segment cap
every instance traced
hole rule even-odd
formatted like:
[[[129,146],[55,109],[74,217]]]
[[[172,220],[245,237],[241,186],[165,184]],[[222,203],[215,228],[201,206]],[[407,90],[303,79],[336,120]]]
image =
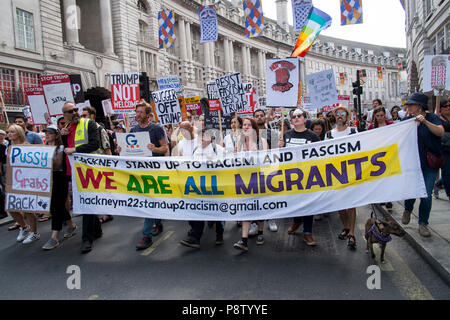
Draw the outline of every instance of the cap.
[[[405,105],[418,105],[422,106],[425,110],[428,110],[428,98],[425,94],[417,92],[411,95],[405,103]]]
[[[56,126],[52,124],[53,125],[50,125],[42,131],[45,132],[49,131],[47,132],[55,134],[60,134],[60,130]]]
[[[6,135],[6,132],[4,130],[0,130],[0,134]]]

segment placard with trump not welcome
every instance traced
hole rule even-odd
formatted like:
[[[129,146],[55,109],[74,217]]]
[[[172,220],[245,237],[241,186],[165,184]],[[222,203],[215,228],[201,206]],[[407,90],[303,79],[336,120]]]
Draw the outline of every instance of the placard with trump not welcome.
[[[136,106],[139,102],[140,98],[139,77],[139,73],[133,72],[135,73],[113,73],[110,75],[111,91],[111,100],[112,108],[115,113],[125,113],[134,112]]]

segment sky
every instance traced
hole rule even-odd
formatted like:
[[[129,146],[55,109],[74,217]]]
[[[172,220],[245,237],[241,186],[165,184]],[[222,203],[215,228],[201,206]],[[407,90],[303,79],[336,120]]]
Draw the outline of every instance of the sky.
[[[313,6],[325,12],[332,17],[332,25],[327,29],[321,32],[322,35],[354,41],[379,45],[403,48],[406,48],[405,17],[405,12],[399,0],[362,0],[363,18],[363,24],[340,26],[340,0],[313,0]],[[276,20],[276,5],[275,0],[262,0],[262,4],[264,16]],[[288,22],[292,26],[292,7],[291,0],[288,0]]]

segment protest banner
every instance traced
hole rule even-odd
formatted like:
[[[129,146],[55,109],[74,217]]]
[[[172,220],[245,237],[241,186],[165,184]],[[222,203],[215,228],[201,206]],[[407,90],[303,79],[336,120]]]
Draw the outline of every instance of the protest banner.
[[[132,73],[113,73],[110,75],[111,91],[111,100],[112,108],[115,113],[126,113],[135,111],[135,106],[139,103],[140,99],[139,76],[140,75],[136,72]]]
[[[34,124],[47,124],[48,114],[48,110],[44,95],[43,87],[29,87],[24,89],[28,100],[31,111],[32,116],[32,120]]]
[[[207,94],[210,111],[214,111],[221,110],[220,99],[217,87],[215,81],[212,81],[207,83]]]
[[[433,91],[435,96],[441,96],[445,90],[450,92],[450,55],[424,55],[423,76],[423,91],[428,92]]]
[[[116,133],[117,142],[121,149],[120,156],[144,156],[151,157],[153,153],[148,149],[147,145],[151,143],[150,138],[148,132],[135,132],[131,133]]]
[[[10,211],[41,213],[49,214],[52,188],[52,177],[53,155],[55,151],[55,146],[37,145],[30,146],[24,145],[13,145],[8,154],[8,159],[6,177],[6,199],[5,210]]]
[[[186,109],[189,112],[194,113],[191,111],[194,111],[195,109],[196,115],[201,115],[202,113],[200,100],[200,96],[194,96],[192,97],[186,97],[184,98]]]
[[[321,142],[286,148],[238,153],[214,159],[182,157],[150,158],[105,156],[90,154],[75,154],[71,157],[73,196],[73,210],[75,214],[94,214],[102,211],[117,215],[178,220],[225,221],[245,221],[274,219],[317,214],[376,203],[418,198],[427,196],[421,169],[417,145],[417,125],[413,119],[378,129]]]
[[[182,121],[182,117],[181,110],[179,105],[178,98],[174,89],[166,89],[152,92],[152,97],[155,105],[155,109],[159,123],[163,125],[170,124],[177,124]]]
[[[50,75],[40,76],[40,80],[43,88],[44,94],[47,104],[49,114],[51,117],[54,116],[62,115],[62,109],[63,105],[67,102],[74,102],[74,100],[69,74],[56,74],[54,75]]]
[[[244,83],[244,89],[246,93],[246,98],[248,103],[248,107],[244,109],[237,112],[236,114],[241,117],[249,117],[253,116],[254,111],[258,108],[259,102],[259,100],[257,92],[257,87],[252,85],[252,83]]]
[[[233,73],[217,78],[215,81],[219,95],[220,102],[224,115],[229,115],[238,111],[245,109],[248,105],[245,92],[240,73]]]
[[[298,102],[299,74],[300,71],[298,58],[286,58],[284,59],[267,59],[267,66],[266,105],[270,107],[274,107],[278,106],[285,107],[296,107]]]
[[[85,101],[84,93],[82,85],[81,75],[77,74],[73,74],[69,75],[73,93],[75,103],[81,103]]]
[[[157,79],[157,82],[159,90],[170,89],[175,89],[175,91],[178,96],[183,96],[182,86],[178,76],[174,75],[171,76],[163,77]]]
[[[311,103],[314,107],[319,108],[324,106],[331,105],[338,103],[337,91],[336,87],[334,74],[333,69],[331,69],[307,75],[306,78],[308,86]]]

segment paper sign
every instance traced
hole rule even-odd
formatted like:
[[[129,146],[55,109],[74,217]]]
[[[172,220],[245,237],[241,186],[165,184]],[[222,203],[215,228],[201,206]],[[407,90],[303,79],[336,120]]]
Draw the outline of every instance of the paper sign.
[[[29,87],[24,89],[27,96],[34,124],[47,124],[48,112],[47,105],[45,101],[44,93],[43,88],[39,87]]]
[[[163,125],[170,124],[179,124],[182,120],[182,116],[181,111],[176,93],[174,89],[168,89],[152,92],[152,97],[155,104],[155,108],[159,122],[159,123]]]
[[[200,96],[195,96],[193,97],[186,97],[184,98],[186,107],[186,110],[190,112],[193,110],[196,110],[198,116],[202,114],[200,99]]]
[[[219,96],[220,101],[224,115],[229,115],[243,109],[247,108],[248,104],[240,72],[235,74],[230,74],[220,77],[215,80]]]
[[[35,212],[34,213],[40,212],[49,214],[50,210],[51,197],[44,197],[35,195],[27,194],[23,194],[7,193],[6,198],[5,210],[8,211]]]
[[[298,58],[287,58],[285,59],[267,59],[267,73],[266,106],[273,107],[279,106],[284,107],[297,107],[298,98],[299,76],[299,62]]]
[[[34,168],[12,167],[12,190],[17,191],[43,192],[47,193],[50,192],[51,178],[51,174],[50,170],[37,170]]]
[[[220,102],[219,95],[215,81],[212,81],[207,83],[207,93],[210,111],[215,111],[222,110],[221,107]]]
[[[63,105],[67,102],[74,102],[74,98],[72,93],[72,89],[70,81],[70,78],[68,74],[58,74],[56,75],[40,76],[40,80],[42,85],[50,116],[62,115],[62,109]]]
[[[80,103],[85,101],[84,92],[82,86],[81,75],[77,74],[73,74],[69,76],[72,88],[74,99],[75,103]]]
[[[337,91],[336,87],[334,74],[333,69],[330,69],[308,75],[306,77],[311,103],[314,107],[319,108],[324,106],[331,105],[338,103]]]
[[[103,110],[105,116],[112,115],[113,113],[111,101],[111,99],[105,99],[107,100],[102,100],[102,104]]]
[[[120,156],[152,156],[152,152],[148,149],[147,145],[151,143],[150,138],[148,132],[136,132],[132,133],[116,133],[117,142],[121,149]]]
[[[139,102],[140,98],[139,79],[139,74],[136,72],[132,73],[113,73],[110,75],[111,91],[111,100],[112,108],[115,113],[122,113],[135,112],[135,107]]]
[[[445,90],[450,91],[450,55],[426,55],[424,58],[423,85],[423,92],[429,92],[433,90],[435,95],[437,95]]]
[[[159,78],[157,80],[159,90],[170,89],[174,89],[178,96],[182,96],[183,95],[182,86],[180,82],[179,77],[175,75],[171,75],[173,76],[170,76]]]

